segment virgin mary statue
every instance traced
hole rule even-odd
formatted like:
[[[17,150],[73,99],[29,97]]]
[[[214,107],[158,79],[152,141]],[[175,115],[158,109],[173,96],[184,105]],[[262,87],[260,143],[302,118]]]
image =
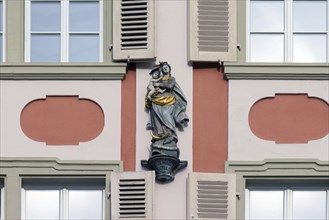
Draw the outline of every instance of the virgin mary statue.
[[[177,146],[178,139],[176,129],[177,128],[181,130],[188,125],[189,120],[185,112],[186,111],[187,101],[180,87],[177,83],[175,79],[171,74],[171,66],[166,62],[160,62],[160,64],[155,66],[150,73],[151,79],[147,90],[145,106],[148,110],[149,114],[149,120],[146,127],[150,130],[152,139],[151,150],[151,156],[162,155],[167,155],[179,158],[179,150]]]

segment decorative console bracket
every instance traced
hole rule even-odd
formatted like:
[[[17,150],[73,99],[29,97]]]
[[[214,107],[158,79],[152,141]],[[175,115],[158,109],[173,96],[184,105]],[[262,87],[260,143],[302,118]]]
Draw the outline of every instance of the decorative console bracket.
[[[177,158],[172,156],[166,155],[157,155],[151,157],[147,160],[143,160],[141,161],[141,165],[145,168],[151,170],[155,170],[156,174],[156,180],[159,182],[164,183],[173,181],[177,172],[187,167],[188,163],[187,161],[181,161]]]

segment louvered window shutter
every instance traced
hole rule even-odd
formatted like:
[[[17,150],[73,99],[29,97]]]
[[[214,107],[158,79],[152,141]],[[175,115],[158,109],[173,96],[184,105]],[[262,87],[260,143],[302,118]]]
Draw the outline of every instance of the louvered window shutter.
[[[143,219],[152,219],[153,194],[154,188],[155,177],[154,172],[129,172],[117,173],[113,172],[111,175],[111,219],[122,219],[120,220],[130,219],[128,220],[134,219],[138,220]]]
[[[129,59],[134,60],[155,59],[155,39],[154,35],[155,31],[155,0],[115,0],[113,3],[113,58],[116,60],[127,60]]]
[[[189,61],[236,61],[237,53],[237,37],[236,0],[190,0],[189,3]]]
[[[234,174],[226,174],[204,173],[190,173],[188,179],[188,218],[191,219],[218,219],[216,220],[228,219],[232,220],[236,218],[236,182]]]

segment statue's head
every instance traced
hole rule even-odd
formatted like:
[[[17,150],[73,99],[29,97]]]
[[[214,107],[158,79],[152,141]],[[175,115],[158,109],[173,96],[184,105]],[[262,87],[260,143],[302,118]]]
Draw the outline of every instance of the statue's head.
[[[161,71],[163,74],[164,75],[171,75],[171,69],[170,65],[166,62],[160,62],[159,68],[160,66]]]

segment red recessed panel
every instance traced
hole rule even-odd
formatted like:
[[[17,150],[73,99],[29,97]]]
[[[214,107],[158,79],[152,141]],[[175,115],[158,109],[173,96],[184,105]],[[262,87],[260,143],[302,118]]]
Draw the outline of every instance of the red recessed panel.
[[[308,141],[320,139],[327,135],[329,131],[329,107],[328,103],[321,99],[313,97],[308,97],[307,94],[276,94],[275,97],[267,97],[256,102],[252,107],[249,114],[249,124],[252,131],[259,138],[266,140],[271,140],[281,144],[288,143],[288,144],[307,143]]]
[[[81,142],[86,142],[95,139],[102,131],[104,127],[104,115],[103,111],[99,105],[93,101],[88,99],[79,99],[78,96],[47,96],[46,99],[40,99],[34,100],[27,104],[21,113],[21,127],[25,135],[29,137],[30,139],[41,142],[46,142],[47,145],[77,145]]]

